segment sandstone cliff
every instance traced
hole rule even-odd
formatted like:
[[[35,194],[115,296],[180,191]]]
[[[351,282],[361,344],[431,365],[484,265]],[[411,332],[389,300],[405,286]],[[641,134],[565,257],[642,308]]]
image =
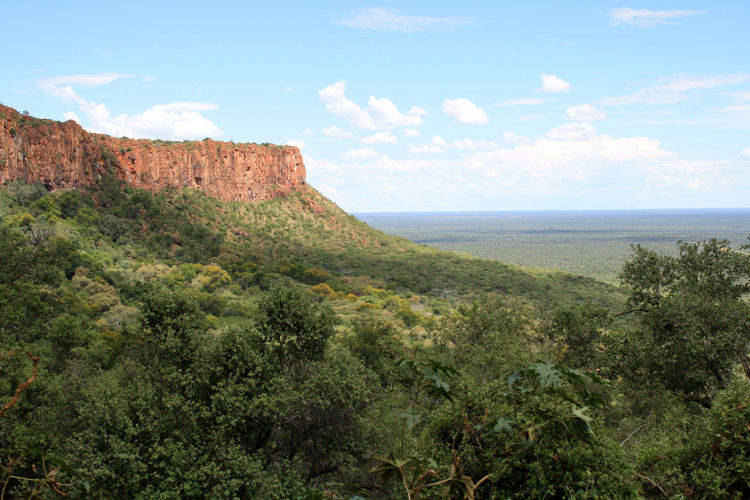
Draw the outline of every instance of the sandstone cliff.
[[[98,177],[109,169],[132,186],[153,190],[169,187],[191,187],[203,189],[212,196],[225,201],[254,201],[280,196],[305,186],[306,171],[299,149],[295,147],[224,142],[211,140],[178,142],[120,138],[87,132],[74,121],[60,122],[39,119],[21,114],[11,108],[0,105],[0,183],[4,184],[15,179],[20,179],[26,182],[41,182],[51,190],[76,188],[94,183]]]

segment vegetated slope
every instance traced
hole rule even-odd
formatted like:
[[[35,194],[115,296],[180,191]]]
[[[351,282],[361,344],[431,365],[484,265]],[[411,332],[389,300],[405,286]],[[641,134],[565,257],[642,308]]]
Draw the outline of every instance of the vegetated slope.
[[[587,299],[614,306],[621,298],[616,288],[594,280],[560,272],[525,269],[467,255],[441,251],[375,230],[342,210],[313,189],[283,198],[250,205],[227,204],[223,209],[229,213],[230,232],[246,231],[242,244],[259,250],[269,259],[292,258],[308,266],[321,267],[341,278],[352,288],[365,283],[392,289],[405,289],[417,293],[448,297],[467,296],[491,292],[523,299],[528,302],[552,300],[564,303]]]
[[[135,261],[147,257],[169,265],[181,263],[217,264],[244,288],[255,285],[265,288],[280,274],[313,285],[327,281],[335,290],[360,294],[367,285],[452,300],[488,293],[495,293],[530,303],[550,301],[566,304],[581,300],[590,300],[615,308],[620,306],[622,297],[615,287],[590,279],[559,272],[529,271],[497,262],[441,251],[375,230],[345,212],[311,188],[279,198],[249,204],[222,202],[198,190],[164,190],[153,193],[121,185],[110,176],[90,190],[46,196],[30,205],[31,216],[54,222],[64,219],[65,223],[96,239],[95,230],[111,240],[98,242],[99,248],[111,246],[114,252],[129,252]],[[314,269],[325,271],[316,276]]]

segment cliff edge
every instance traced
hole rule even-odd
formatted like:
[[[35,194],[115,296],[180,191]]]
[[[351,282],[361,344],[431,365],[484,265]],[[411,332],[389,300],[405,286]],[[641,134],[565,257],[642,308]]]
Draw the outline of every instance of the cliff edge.
[[[281,196],[304,187],[306,172],[300,151],[296,147],[227,142],[211,140],[178,142],[142,139],[116,138],[101,134],[89,133],[74,121],[60,122],[32,117],[0,104],[0,183],[5,184],[17,178],[29,183],[42,182],[49,190],[70,189],[93,184],[99,176],[109,170],[132,186],[154,190],[170,187],[190,187],[203,189],[210,195],[224,201],[246,201],[261,200]]]

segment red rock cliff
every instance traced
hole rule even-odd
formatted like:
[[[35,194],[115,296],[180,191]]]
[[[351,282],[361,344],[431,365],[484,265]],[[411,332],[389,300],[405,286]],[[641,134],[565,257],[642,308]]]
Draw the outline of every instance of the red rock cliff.
[[[42,182],[51,190],[76,188],[94,183],[98,177],[109,169],[132,186],[153,190],[169,187],[193,187],[202,189],[212,196],[225,201],[247,201],[267,199],[283,195],[305,186],[306,170],[298,148],[289,146],[265,146],[254,144],[224,142],[211,140],[176,142],[116,138],[87,132],[74,121],[60,122],[39,119],[20,114],[14,109],[0,105],[0,183],[4,184],[17,178],[27,182]]]

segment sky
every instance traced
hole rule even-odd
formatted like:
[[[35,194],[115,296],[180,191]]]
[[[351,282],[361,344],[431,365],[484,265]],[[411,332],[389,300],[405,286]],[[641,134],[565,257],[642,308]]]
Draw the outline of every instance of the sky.
[[[750,1],[557,1],[301,2],[59,2],[0,0],[2,16],[0,102],[38,117],[77,121],[88,130],[114,135],[178,140],[211,138],[239,142],[270,142],[301,147],[309,183],[349,212],[750,207]]]

